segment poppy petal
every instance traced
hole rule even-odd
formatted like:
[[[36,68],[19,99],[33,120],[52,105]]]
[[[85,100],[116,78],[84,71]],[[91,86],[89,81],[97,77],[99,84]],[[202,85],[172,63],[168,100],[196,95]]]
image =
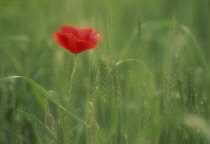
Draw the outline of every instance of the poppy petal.
[[[63,33],[71,33],[76,37],[79,39],[89,41],[93,44],[96,45],[101,38],[101,36],[96,32],[91,29],[82,29],[76,28],[69,26],[62,26],[61,28]]]
[[[92,30],[89,37],[89,41],[94,45],[96,45],[99,41],[101,39],[101,35],[96,32]]]
[[[64,34],[61,32],[56,32],[54,35],[54,39],[58,44],[67,49],[68,49],[69,43],[69,41],[65,34]]]
[[[88,49],[95,48],[95,46],[101,38],[101,36],[96,32],[91,29],[87,28],[86,29],[82,29],[74,27],[68,26],[61,26],[61,32],[57,32],[54,34],[54,38],[57,43],[66,49],[73,53],[79,53]]]
[[[62,46],[70,51],[74,50],[75,48],[77,39],[75,38],[73,34],[69,33],[67,33],[57,32],[54,36],[54,38],[58,44]]]
[[[80,29],[79,31],[78,29],[79,35],[79,39],[87,41],[89,41],[89,38],[92,31],[92,29]]]
[[[90,42],[83,40],[77,40],[76,44],[76,48],[74,52],[77,53],[79,53],[88,49],[95,48],[95,46]]]
[[[79,28],[75,28],[70,26],[61,26],[61,29],[63,33],[72,33],[75,37],[79,38],[78,30],[77,29]]]

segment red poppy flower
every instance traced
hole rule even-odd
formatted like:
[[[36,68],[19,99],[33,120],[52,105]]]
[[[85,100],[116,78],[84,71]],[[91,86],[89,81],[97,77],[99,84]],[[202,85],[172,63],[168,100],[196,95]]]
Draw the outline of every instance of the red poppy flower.
[[[62,26],[61,28],[61,32],[56,32],[54,35],[54,40],[60,45],[71,52],[76,54],[89,49],[95,48],[96,44],[98,43],[101,38],[100,34],[99,34],[91,29],[82,29],[69,26]]]

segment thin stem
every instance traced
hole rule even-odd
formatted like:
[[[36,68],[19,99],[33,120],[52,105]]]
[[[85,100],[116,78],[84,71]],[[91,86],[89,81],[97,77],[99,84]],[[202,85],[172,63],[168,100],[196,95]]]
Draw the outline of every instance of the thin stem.
[[[69,92],[70,100],[71,98],[71,93],[73,86],[73,80],[77,67],[77,58],[76,53],[74,59],[74,64],[72,72],[70,77],[70,81]]]
[[[71,104],[72,104],[71,99],[72,98],[72,89],[73,89],[73,84],[74,82],[73,81],[74,81],[74,76],[75,76],[75,73],[77,68],[77,56],[75,55],[73,62],[74,64],[73,64],[73,69],[71,75],[70,75],[70,81],[69,81],[69,85],[68,85],[69,87],[68,87],[68,95],[66,97],[65,103],[66,103],[66,111],[67,113],[65,114],[66,115],[64,119],[64,122],[65,124],[64,124],[65,125],[65,128],[64,128],[64,137],[65,137],[65,139],[68,139],[70,133],[69,133],[69,129],[71,128],[71,125],[69,123],[71,123],[72,119],[73,116],[76,119],[83,122],[83,123],[86,123],[79,119],[78,117],[76,117],[75,115],[71,114]],[[70,115],[66,115],[66,114],[70,114]]]
[[[68,94],[66,98],[66,107],[68,112],[70,112],[71,108],[71,100],[72,94],[71,94],[73,86],[73,80],[77,67],[77,56],[75,55],[73,62],[74,60],[74,64],[72,72],[70,76],[69,88],[68,89]]]

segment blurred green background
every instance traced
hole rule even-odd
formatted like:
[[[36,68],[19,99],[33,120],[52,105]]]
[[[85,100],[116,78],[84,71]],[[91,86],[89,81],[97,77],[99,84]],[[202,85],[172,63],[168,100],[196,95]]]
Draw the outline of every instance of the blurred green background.
[[[13,0],[0,0],[0,78],[11,76],[24,76],[33,80],[48,91],[53,90],[52,95],[70,112],[86,122],[87,126],[70,116],[50,100],[46,100],[47,95],[37,89],[36,84],[31,84],[23,79],[16,79],[5,82],[1,80],[0,91],[0,144],[22,144],[51,143],[106,144],[178,144],[206,144],[210,142],[210,100],[210,75],[209,71],[210,59],[210,0],[204,0],[113,0]],[[71,94],[69,94],[69,82],[74,63],[74,54],[60,47],[53,39],[53,34],[58,31],[63,24],[83,28],[92,28],[102,35],[102,39],[96,49],[83,52],[77,56],[78,67],[73,81]],[[33,115],[32,120],[28,114]]]

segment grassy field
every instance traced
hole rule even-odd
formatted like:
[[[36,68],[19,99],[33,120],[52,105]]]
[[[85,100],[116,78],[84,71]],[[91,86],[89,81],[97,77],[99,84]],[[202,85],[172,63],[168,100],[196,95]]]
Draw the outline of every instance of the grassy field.
[[[0,144],[210,144],[210,138],[210,5],[210,1],[206,0],[129,0],[29,0],[0,0]],[[74,55],[61,47],[53,40],[53,34],[59,30],[61,25],[67,25],[84,28],[92,28],[102,35],[102,39],[96,49],[88,50],[77,55],[77,69],[71,82],[71,76],[74,65]]]

